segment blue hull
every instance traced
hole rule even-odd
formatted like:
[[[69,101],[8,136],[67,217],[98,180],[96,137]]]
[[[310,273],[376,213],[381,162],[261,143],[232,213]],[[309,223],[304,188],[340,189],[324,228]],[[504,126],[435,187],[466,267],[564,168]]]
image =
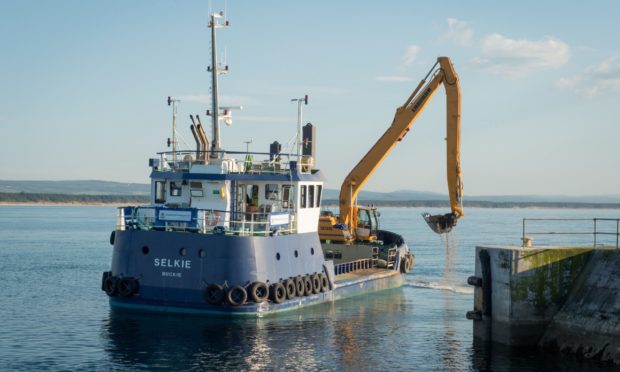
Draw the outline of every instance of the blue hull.
[[[409,254],[407,245],[403,242],[396,248],[398,252],[390,268],[356,267],[353,272],[337,275],[333,261],[325,259],[318,234],[313,233],[267,236],[242,236],[130,229],[116,232],[114,238],[114,250],[111,271],[104,273],[102,287],[110,296],[110,303],[112,307],[164,312],[258,316],[286,311],[317,304],[334,301],[359,294],[402,286],[407,269],[400,268],[401,259]],[[315,277],[320,275],[327,279],[319,290],[303,290],[305,295],[276,301],[271,296],[269,300],[260,301],[251,297],[251,287],[257,283],[264,283],[272,295],[274,287],[290,279]],[[230,294],[235,287],[248,296],[237,303],[231,301]],[[214,301],[209,292],[213,286],[218,286],[225,296]],[[119,289],[113,293],[105,289],[109,277],[121,284],[116,284]]]

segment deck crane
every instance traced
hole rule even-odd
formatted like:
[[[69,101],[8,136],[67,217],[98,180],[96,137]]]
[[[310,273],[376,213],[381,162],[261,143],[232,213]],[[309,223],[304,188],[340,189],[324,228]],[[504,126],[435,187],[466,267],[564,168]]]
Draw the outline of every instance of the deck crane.
[[[442,83],[446,91],[447,115],[447,179],[451,209],[451,213],[440,215],[423,214],[424,218],[433,231],[439,234],[449,232],[464,214],[462,206],[462,175],[460,165],[460,145],[461,103],[459,79],[449,58],[439,56],[436,62],[426,76],[419,84],[403,105],[397,108],[394,119],[391,125],[348,175],[343,182],[340,190],[339,201],[340,214],[336,221],[336,216],[326,214],[320,217],[319,232],[322,239],[337,242],[368,241],[377,240],[376,233],[378,225],[376,208],[359,206],[356,203],[358,193],[369,178],[376,170],[397,143],[402,140]]]

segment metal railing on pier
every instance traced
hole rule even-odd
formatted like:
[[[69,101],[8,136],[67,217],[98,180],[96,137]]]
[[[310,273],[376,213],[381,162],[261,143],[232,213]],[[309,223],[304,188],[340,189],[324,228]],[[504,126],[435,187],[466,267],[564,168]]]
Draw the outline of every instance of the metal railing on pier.
[[[620,248],[620,219],[610,218],[523,218],[522,235],[523,246],[529,246],[534,236],[563,236],[576,239],[582,241],[584,237],[588,237],[588,245],[591,237],[592,247],[611,247]],[[550,229],[552,228],[560,230],[527,230],[529,229]]]

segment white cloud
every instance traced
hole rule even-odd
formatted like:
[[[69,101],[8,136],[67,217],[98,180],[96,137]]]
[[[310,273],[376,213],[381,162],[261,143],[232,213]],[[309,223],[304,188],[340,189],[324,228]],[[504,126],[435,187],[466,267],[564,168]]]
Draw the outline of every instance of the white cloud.
[[[444,38],[457,44],[461,46],[469,46],[472,44],[474,37],[474,31],[469,26],[469,22],[468,22],[454,18],[448,18],[448,30],[443,36]]]
[[[405,75],[408,66],[415,62],[421,50],[419,46],[413,44],[406,47],[404,52],[401,58],[401,62],[398,71],[398,75],[391,75],[374,77],[376,81],[385,82],[408,82],[412,80],[411,78]]]
[[[547,37],[541,40],[533,41],[525,39],[515,40],[496,33],[483,37],[480,43],[480,50],[481,56],[475,58],[471,61],[475,64],[485,68],[494,73],[507,75],[513,77],[517,77],[524,76],[532,72],[545,69],[557,68],[567,63],[570,55],[570,49],[568,45],[560,40],[552,37]]]
[[[411,65],[416,59],[421,49],[419,46],[415,45],[409,45],[405,50],[404,54],[402,58],[402,62],[401,66],[404,67]]]
[[[570,77],[563,77],[556,82],[556,87],[560,89],[571,91],[582,96],[592,97],[600,95],[604,93],[620,91],[620,62],[618,62],[618,56],[613,56],[596,65],[588,66],[582,74],[577,75]]]
[[[379,76],[374,78],[376,81],[385,82],[407,82],[412,81],[412,78],[405,76]]]

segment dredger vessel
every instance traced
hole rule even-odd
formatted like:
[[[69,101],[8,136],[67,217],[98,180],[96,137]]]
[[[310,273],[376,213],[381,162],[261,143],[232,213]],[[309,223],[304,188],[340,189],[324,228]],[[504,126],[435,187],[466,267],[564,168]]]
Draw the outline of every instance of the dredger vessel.
[[[227,151],[220,146],[220,121],[231,121],[231,107],[220,107],[218,97],[218,75],[228,71],[228,67],[219,65],[216,56],[216,29],[229,26],[222,13],[213,13],[210,17],[212,44],[210,71],[212,75],[212,107],[206,112],[212,120],[211,142],[198,115],[191,117],[191,131],[196,142],[196,149],[183,151],[176,148],[176,99],[169,97],[167,103],[173,107],[173,127],[172,150],[150,159],[151,196],[149,205],[120,207],[117,211],[116,228],[109,239],[113,247],[111,270],[102,273],[102,290],[109,295],[111,307],[171,312],[190,312],[210,314],[257,315],[279,312],[377,290],[398,287],[405,282],[405,274],[413,268],[414,258],[403,238],[396,233],[379,229],[377,208],[356,206],[357,193],[394,145],[401,140],[440,84],[445,83],[448,100],[448,176],[452,213],[426,218],[432,228],[439,233],[448,231],[462,215],[460,171],[458,155],[460,120],[460,95],[457,77],[448,58],[442,57],[397,113],[392,125],[347,177],[341,188],[339,216],[322,209],[324,175],[315,166],[315,128],[310,124],[298,128],[296,154],[283,153],[281,145],[277,141],[269,145],[269,152]],[[300,109],[309,100],[306,96],[297,100]]]

